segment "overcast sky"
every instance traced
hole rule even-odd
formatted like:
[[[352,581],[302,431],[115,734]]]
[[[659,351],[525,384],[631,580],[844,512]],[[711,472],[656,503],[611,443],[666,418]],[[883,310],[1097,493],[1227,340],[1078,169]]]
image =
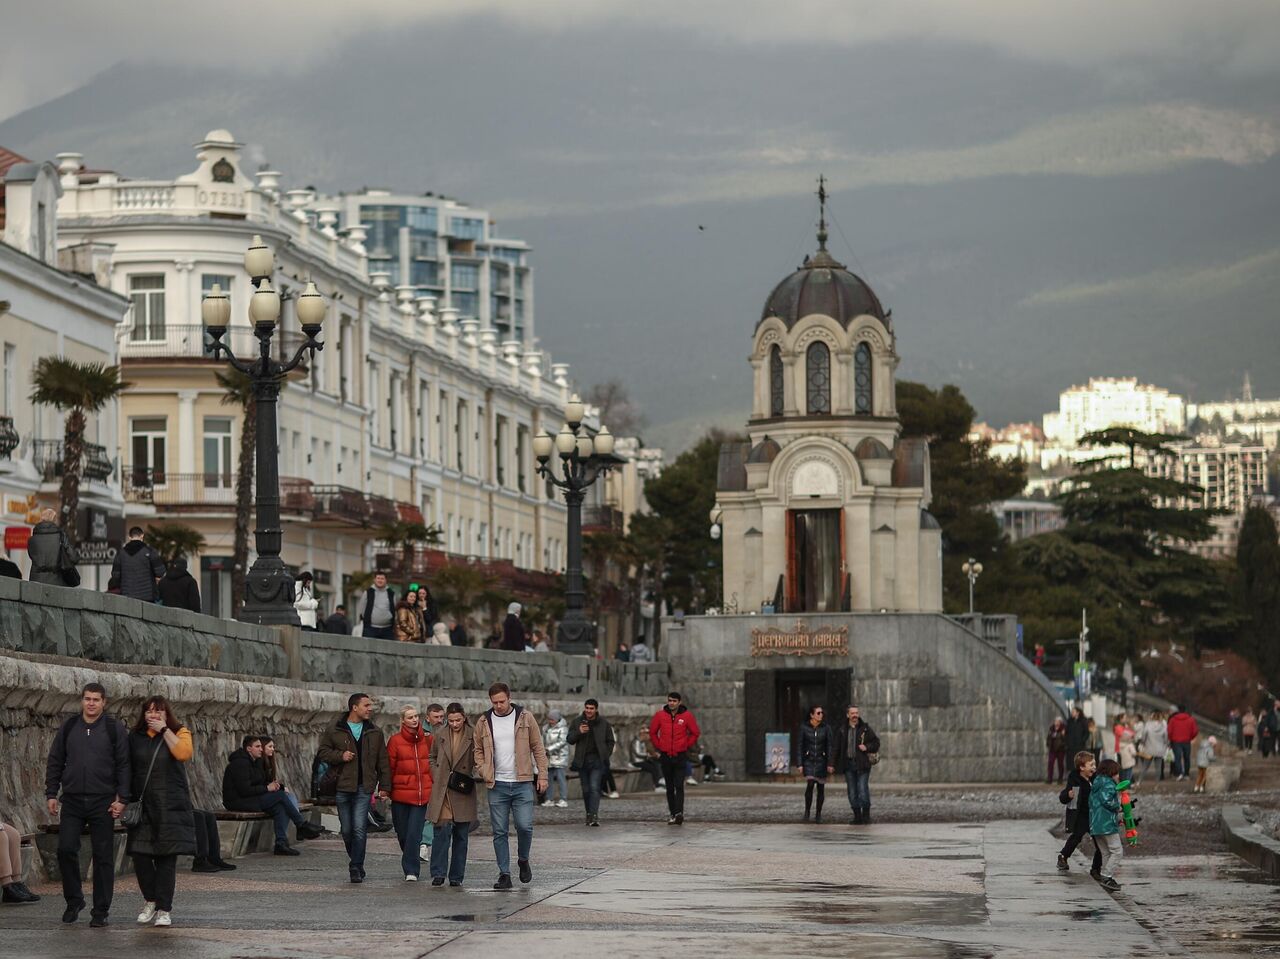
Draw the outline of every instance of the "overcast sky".
[[[1280,252],[1280,14],[1275,3],[1159,0],[1059,3],[917,0],[803,2],[548,0],[222,3],[54,2],[5,10],[0,79],[0,144],[36,157],[72,149],[130,176],[174,176],[193,168],[190,146],[208,129],[226,126],[295,184],[347,190],[367,184],[446,192],[495,212],[503,231],[534,243],[540,337],[585,383],[617,374],[634,390],[664,442],[680,446],[704,425],[746,418],[749,335],[768,290],[812,248],[814,178],[823,171],[833,184],[833,248],[896,310],[903,375],[959,383],[991,420],[1038,418],[1060,390],[1090,373],[1132,373],[1215,399],[1251,368],[1255,385],[1280,394],[1280,356],[1272,345]],[[1198,326],[1207,311],[1216,313],[1213,343]],[[692,329],[702,350],[680,345]]]

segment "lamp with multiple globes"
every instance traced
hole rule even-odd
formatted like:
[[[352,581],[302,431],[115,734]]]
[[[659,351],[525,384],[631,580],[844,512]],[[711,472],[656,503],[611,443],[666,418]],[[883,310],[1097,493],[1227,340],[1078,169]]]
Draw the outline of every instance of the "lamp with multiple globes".
[[[318,338],[326,311],[325,300],[310,280],[295,302],[296,314],[306,338],[289,360],[274,360],[271,347],[283,300],[269,280],[274,270],[274,253],[259,235],[255,235],[243,261],[254,287],[248,310],[254,336],[259,340],[258,356],[244,359],[236,356],[225,340],[232,310],[228,296],[216,283],[202,300],[201,315],[207,336],[205,350],[216,359],[223,356],[232,367],[250,378],[256,406],[256,518],[255,538],[257,557],[246,575],[244,600],[237,617],[242,621],[265,625],[299,625],[298,615],[293,605],[293,577],[280,556],[282,544],[277,436],[277,404],[283,378],[324,345]]]
[[[972,557],[962,564],[962,572],[967,576],[969,587],[969,614],[974,615],[974,594],[976,581],[981,574],[983,570],[982,564]]]
[[[537,473],[563,492],[567,508],[566,611],[557,627],[557,650],[564,653],[591,655],[595,647],[595,625],[584,615],[585,595],[582,564],[583,549],[581,508],[587,491],[601,476],[624,461],[614,454],[614,438],[603,425],[593,438],[582,426],[587,407],[575,393],[566,405],[564,412],[565,422],[555,437],[545,432],[533,437],[533,452],[538,461]],[[559,456],[561,468],[558,476],[551,464],[553,453]]]

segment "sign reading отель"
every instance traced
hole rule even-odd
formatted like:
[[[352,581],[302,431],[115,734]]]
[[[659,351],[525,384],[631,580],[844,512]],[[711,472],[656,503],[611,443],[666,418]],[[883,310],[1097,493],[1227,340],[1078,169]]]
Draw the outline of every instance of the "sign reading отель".
[[[753,628],[751,632],[752,638],[751,655],[755,657],[777,655],[827,655],[848,656],[848,626],[820,626],[811,630],[803,620],[798,620],[792,630],[786,631],[773,627],[765,629]]]

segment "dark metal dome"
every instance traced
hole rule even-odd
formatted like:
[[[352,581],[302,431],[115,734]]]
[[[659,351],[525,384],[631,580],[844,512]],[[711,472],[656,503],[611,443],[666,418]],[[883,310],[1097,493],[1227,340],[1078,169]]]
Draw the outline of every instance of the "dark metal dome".
[[[821,246],[818,253],[807,259],[801,267],[778,284],[767,299],[760,321],[776,315],[790,328],[803,317],[815,313],[830,316],[843,326],[859,315],[868,314],[886,322],[887,315],[876,295],[862,279],[849,271]]]
[[[760,442],[751,449],[746,460],[747,464],[770,463],[782,452],[779,444],[766,434]]]

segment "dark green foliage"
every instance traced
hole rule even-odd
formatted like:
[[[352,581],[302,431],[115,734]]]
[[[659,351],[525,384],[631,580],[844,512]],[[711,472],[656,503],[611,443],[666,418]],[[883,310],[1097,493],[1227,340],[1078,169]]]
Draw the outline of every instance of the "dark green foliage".
[[[1251,507],[1246,513],[1241,527],[1236,559],[1237,587],[1240,613],[1246,618],[1240,629],[1240,651],[1254,662],[1272,688],[1280,688],[1280,540],[1275,522],[1268,511],[1260,507]]]

